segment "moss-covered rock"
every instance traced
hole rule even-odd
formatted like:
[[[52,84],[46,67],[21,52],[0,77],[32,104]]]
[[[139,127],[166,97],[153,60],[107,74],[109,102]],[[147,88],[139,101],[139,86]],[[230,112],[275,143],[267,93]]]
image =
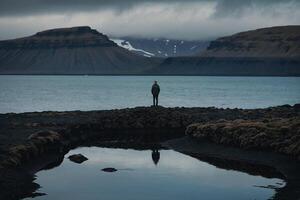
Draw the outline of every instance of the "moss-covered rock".
[[[246,149],[250,148],[265,149],[298,157],[300,156],[300,117],[293,117],[291,118],[279,118],[264,120],[260,120],[256,121],[252,120],[245,120],[219,121],[211,123],[197,123],[189,125],[186,130],[186,134],[197,139],[207,139],[215,142],[221,144],[231,145],[241,147]]]

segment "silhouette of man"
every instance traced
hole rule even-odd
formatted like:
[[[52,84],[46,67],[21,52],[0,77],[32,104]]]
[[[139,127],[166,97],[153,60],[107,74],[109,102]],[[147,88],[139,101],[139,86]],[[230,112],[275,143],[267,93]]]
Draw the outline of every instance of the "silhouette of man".
[[[158,97],[160,92],[160,88],[157,82],[158,81],[154,81],[154,85],[153,83],[151,91],[152,92],[153,98],[153,106],[158,106]]]
[[[154,164],[157,165],[159,161],[160,157],[160,153],[157,149],[153,149],[152,152],[152,159]]]

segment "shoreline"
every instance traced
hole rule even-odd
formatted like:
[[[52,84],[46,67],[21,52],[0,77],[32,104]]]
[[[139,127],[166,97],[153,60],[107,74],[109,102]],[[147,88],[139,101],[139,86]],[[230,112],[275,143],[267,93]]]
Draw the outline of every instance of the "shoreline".
[[[37,112],[14,114],[0,114],[0,169],[1,177],[6,177],[6,173],[11,174],[8,180],[12,183],[8,184],[5,178],[0,179],[0,185],[6,185],[6,191],[8,196],[14,194],[17,199],[24,194],[22,192],[9,187],[12,184],[20,184],[24,183],[23,187],[30,186],[28,190],[35,191],[33,184],[34,177],[25,173],[21,173],[26,165],[35,161],[40,157],[51,154],[61,157],[69,150],[78,146],[85,145],[89,142],[97,141],[110,147],[126,147],[149,148],[153,145],[162,143],[173,139],[181,138],[192,131],[186,127],[196,123],[196,130],[199,132],[205,125],[211,128],[218,124],[226,122],[236,124],[250,121],[264,124],[275,119],[277,125],[280,127],[282,121],[293,119],[297,121],[296,126],[300,125],[300,104],[292,106],[287,105],[260,109],[227,109],[208,107],[210,108],[184,108],[142,107],[97,111],[41,112]],[[255,150],[263,153],[269,151],[275,151],[272,148],[266,149],[255,146],[239,146],[233,139],[224,143],[228,149],[235,148],[239,151]],[[299,151],[290,153],[282,151],[287,155],[279,154],[277,155],[287,157],[295,162],[294,166],[299,163]],[[294,145],[300,143],[300,130],[295,137],[289,140]],[[264,137],[262,142],[266,141],[281,140],[281,138],[273,137],[272,134],[266,133],[272,137]],[[201,136],[200,140],[212,141],[217,145],[223,144]],[[295,130],[288,127],[283,129],[293,135]],[[228,137],[228,133],[219,128],[221,136]],[[199,156],[199,152],[195,150],[189,153],[194,156]],[[189,138],[195,142],[199,141],[199,137],[191,137],[193,133]],[[182,144],[177,143],[172,149],[180,148]],[[240,156],[237,160],[248,162],[247,160]],[[285,172],[285,177],[290,182],[295,182],[288,177]],[[297,174],[289,169],[285,169],[294,175]],[[20,181],[20,177],[25,177],[24,182]],[[293,194],[298,195],[298,190],[294,190]],[[233,160],[231,158],[221,157],[226,160]],[[292,185],[299,186],[299,181]],[[216,156],[205,153],[210,157]],[[246,133],[246,136],[253,133]],[[284,127],[288,124],[284,122]],[[202,128],[197,129],[198,125]],[[278,145],[287,145],[285,143]],[[185,153],[189,152],[184,150]]]
[[[193,77],[193,76],[197,77],[201,76],[206,77],[300,77],[300,75],[241,75],[221,75],[223,74],[218,75],[214,75],[206,74],[208,75],[199,74],[195,73],[197,74],[0,74],[0,76],[43,76],[170,76],[174,77],[179,76],[189,76]]]

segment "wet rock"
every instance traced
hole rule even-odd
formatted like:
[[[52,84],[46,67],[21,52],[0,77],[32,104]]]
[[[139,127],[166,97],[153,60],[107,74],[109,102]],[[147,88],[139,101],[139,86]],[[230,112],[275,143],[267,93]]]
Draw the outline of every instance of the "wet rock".
[[[40,139],[44,138],[55,139],[59,139],[60,137],[60,136],[57,132],[49,130],[42,130],[44,131],[39,131],[28,136],[30,137],[26,138],[29,140]]]
[[[114,168],[103,168],[102,171],[107,172],[116,172],[118,170]]]
[[[79,164],[89,159],[87,158],[81,154],[75,154],[73,155],[72,155],[68,157],[69,159],[70,160],[74,162]]]

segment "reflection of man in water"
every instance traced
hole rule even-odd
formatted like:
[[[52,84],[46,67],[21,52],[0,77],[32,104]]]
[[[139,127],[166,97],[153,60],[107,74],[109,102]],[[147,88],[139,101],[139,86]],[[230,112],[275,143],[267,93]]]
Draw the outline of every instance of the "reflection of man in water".
[[[153,96],[153,106],[158,106],[158,97],[160,92],[160,88],[157,82],[158,81],[154,81],[154,84],[152,86],[151,92]]]
[[[157,149],[153,149],[155,150],[152,150],[152,159],[154,164],[157,165],[159,161],[160,157],[160,153]]]

